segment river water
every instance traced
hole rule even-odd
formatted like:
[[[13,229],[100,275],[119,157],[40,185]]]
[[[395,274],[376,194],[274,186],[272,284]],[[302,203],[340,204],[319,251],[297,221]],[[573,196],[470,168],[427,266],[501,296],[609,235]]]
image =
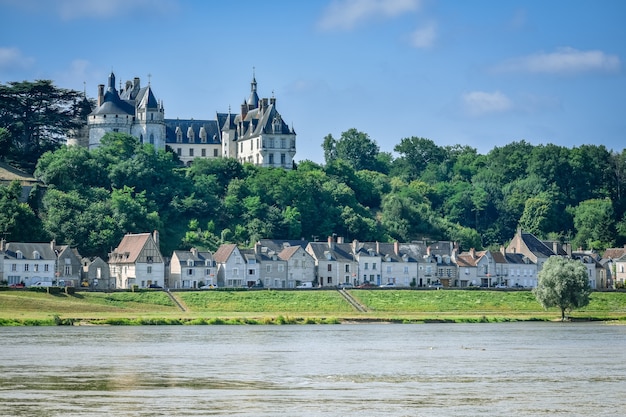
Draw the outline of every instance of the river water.
[[[620,416],[626,414],[626,326],[597,323],[506,323],[498,324],[386,324],[262,326],[28,327],[0,328],[0,416],[216,416],[261,417],[336,416],[341,417],[412,416]]]

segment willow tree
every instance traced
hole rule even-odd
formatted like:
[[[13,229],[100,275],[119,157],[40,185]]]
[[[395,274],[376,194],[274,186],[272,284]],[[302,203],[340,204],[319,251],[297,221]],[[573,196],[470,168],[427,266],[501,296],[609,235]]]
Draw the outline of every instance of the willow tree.
[[[532,291],[538,301],[544,308],[557,307],[561,309],[561,320],[565,321],[565,313],[574,309],[586,306],[589,302],[590,290],[587,270],[581,261],[554,256],[545,261],[542,269],[538,274],[538,286]]]

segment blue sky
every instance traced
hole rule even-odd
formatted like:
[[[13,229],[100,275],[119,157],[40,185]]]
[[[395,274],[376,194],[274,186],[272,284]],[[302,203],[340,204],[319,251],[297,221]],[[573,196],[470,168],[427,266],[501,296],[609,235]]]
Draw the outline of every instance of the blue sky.
[[[105,84],[111,69],[123,81],[139,76],[145,86],[149,75],[156,97],[164,102],[166,118],[214,119],[216,112],[238,111],[249,92],[254,67],[260,97],[276,96],[278,109],[299,136],[296,160],[323,162],[322,139],[330,133],[336,138],[351,127],[366,133],[389,153],[402,138],[414,136],[429,138],[439,145],[469,145],[485,155],[494,147],[517,141],[573,147],[584,144],[601,144],[618,152],[626,147],[626,2],[622,0],[507,0],[337,0],[285,1],[99,0],[0,0],[0,82],[51,79],[60,87],[78,89],[95,98],[98,84]]]

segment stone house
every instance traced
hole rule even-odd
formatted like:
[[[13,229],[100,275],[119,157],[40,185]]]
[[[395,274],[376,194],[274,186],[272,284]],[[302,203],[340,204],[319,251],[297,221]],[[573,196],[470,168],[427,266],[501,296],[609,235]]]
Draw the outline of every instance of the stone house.
[[[99,257],[92,258],[94,259],[83,258],[82,261],[81,287],[100,290],[109,290],[115,288],[115,281],[111,279],[109,264]]]
[[[172,255],[169,265],[169,278],[168,287],[173,288],[197,288],[204,285],[217,285],[217,270],[213,256],[210,251],[201,251],[192,247],[189,251],[175,250]]]
[[[57,256],[54,250],[55,242],[43,243],[34,243],[12,242],[7,243],[5,240],[0,240],[0,247],[1,265],[0,270],[0,281],[6,281],[8,285],[18,284],[22,283],[26,286],[32,286],[39,282],[52,283],[57,283],[56,278],[56,274]]]

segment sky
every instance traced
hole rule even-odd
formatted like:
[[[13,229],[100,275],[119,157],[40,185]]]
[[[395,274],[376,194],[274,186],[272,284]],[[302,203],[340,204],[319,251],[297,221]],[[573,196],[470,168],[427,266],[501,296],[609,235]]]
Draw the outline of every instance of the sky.
[[[309,160],[324,164],[322,141],[329,133],[336,139],[352,127],[368,135],[385,152],[392,152],[402,139],[415,136],[430,139],[440,146],[472,146],[481,154],[516,141],[573,147],[585,144],[603,145],[620,153],[626,146],[626,0],[471,0],[254,0],[221,1],[165,0],[0,0],[0,83],[50,78],[59,87],[80,90],[95,99],[98,84],[105,84],[112,70],[118,82],[140,77],[143,86],[150,82],[157,99],[163,101],[167,119],[215,119],[216,112],[238,112],[243,101],[249,96],[252,77],[256,78],[260,98],[275,96],[278,111],[297,134],[296,161]]]

